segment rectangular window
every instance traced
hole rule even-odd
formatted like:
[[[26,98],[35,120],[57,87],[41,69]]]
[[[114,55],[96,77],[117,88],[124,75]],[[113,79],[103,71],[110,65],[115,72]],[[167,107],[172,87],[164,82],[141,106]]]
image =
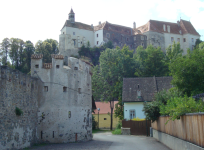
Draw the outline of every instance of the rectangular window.
[[[141,36],[141,40],[144,40],[144,38],[145,37]]]
[[[97,36],[98,38],[98,33]]]
[[[128,37],[127,40],[128,42]]]
[[[73,35],[75,35],[75,32],[73,32]]]
[[[183,42],[186,42],[186,38],[183,38]]]
[[[44,86],[44,92],[48,92],[48,86]]]
[[[109,38],[110,38],[110,34],[108,33],[106,33],[106,37]]]
[[[74,70],[78,70],[78,67],[74,67]]]
[[[36,66],[35,64],[35,68],[39,68],[39,67],[38,63]]]
[[[173,36],[172,38],[171,36],[171,42],[175,41],[174,40]]]
[[[134,37],[134,40],[136,40],[136,37]]]
[[[180,38],[177,38],[177,42],[180,42]]]
[[[63,87],[63,92],[67,92],[67,87]]]
[[[97,41],[97,46],[99,42],[100,41]]]
[[[192,42],[194,42],[194,39],[192,37]]]
[[[123,37],[122,36],[121,34],[121,41]]]
[[[59,69],[59,65],[56,65],[56,68]]]
[[[81,94],[81,88],[78,88],[78,93]]]
[[[135,114],[135,110],[130,110],[130,119],[136,118]]]

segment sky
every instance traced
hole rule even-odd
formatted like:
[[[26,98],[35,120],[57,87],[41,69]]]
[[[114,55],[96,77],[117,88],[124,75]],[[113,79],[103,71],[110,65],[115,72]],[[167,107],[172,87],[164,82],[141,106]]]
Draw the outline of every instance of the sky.
[[[133,22],[136,22],[136,26],[138,27],[145,24],[150,20],[157,20],[176,23],[180,18],[191,22],[197,31],[201,36],[201,40],[204,40],[204,0],[192,0],[194,1],[186,0],[137,0],[0,0],[0,43],[5,38],[19,38],[25,41],[29,40],[35,44],[39,40],[43,40],[51,38],[59,41],[59,35],[62,28],[65,22],[68,18],[68,14],[72,7],[75,14],[75,21],[80,22],[91,25],[98,25],[99,21],[103,22],[107,21],[111,23],[129,27],[133,27]]]

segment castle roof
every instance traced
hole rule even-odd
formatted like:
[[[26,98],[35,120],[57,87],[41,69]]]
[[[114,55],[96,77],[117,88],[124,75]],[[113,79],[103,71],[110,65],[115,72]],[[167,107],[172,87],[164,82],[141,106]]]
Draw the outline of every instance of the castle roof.
[[[139,30],[143,33],[148,31],[152,31],[162,33],[169,33],[167,29],[166,28],[166,32],[165,30],[164,32],[163,25],[170,26],[170,33],[176,34],[185,34],[187,33],[200,36],[198,32],[195,29],[191,23],[192,22],[186,21],[181,19],[181,20],[177,22],[179,23],[175,23],[160,21],[154,20],[150,20],[144,25],[137,28],[137,30]],[[181,30],[181,33],[180,32]]]
[[[71,27],[81,29],[93,31],[94,30],[92,26],[91,28],[91,25],[89,25],[79,22],[71,23],[71,21],[70,20],[66,20],[66,21],[62,29],[65,27]]]
[[[163,89],[169,89],[172,87],[171,83],[172,77],[141,77],[137,78],[124,78],[123,81],[123,86],[122,101],[125,102],[129,102],[146,101],[153,101],[154,96],[155,94]],[[138,92],[140,92],[140,96],[142,97],[138,97]]]
[[[94,31],[101,30],[102,29],[111,31],[116,32],[127,35],[132,35],[132,28],[119,25],[113,24],[110,23],[106,21],[106,22],[103,23],[96,26],[94,26]]]
[[[71,13],[74,14],[73,9],[71,7],[70,13],[71,15]]]

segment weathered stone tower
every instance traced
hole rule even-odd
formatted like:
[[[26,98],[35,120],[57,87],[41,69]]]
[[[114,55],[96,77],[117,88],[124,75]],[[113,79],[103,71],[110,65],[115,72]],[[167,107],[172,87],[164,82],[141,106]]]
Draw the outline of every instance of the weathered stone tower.
[[[42,63],[42,59],[43,55],[32,55],[31,66],[31,76],[38,78],[42,81],[42,86],[40,87],[38,92],[39,96],[38,127],[38,131],[39,141],[43,142],[58,143],[62,143],[80,141],[86,141],[92,139],[92,117],[91,113],[92,103],[91,79],[90,66],[84,62],[78,59],[71,57],[68,58],[68,66],[63,66],[63,61],[64,57],[61,55],[52,55],[52,63]]]

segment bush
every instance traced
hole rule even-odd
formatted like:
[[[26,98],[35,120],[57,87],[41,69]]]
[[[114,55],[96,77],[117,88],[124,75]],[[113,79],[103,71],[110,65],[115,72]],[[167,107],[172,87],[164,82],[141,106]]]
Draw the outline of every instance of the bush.
[[[196,101],[191,97],[187,97],[187,95],[183,96],[185,97],[174,97],[168,100],[166,105],[162,104],[161,106],[160,104],[160,111],[161,115],[169,115],[170,117],[170,118],[167,122],[170,120],[180,119],[180,116],[184,115],[186,113],[192,113],[204,111],[204,105],[202,101]]]
[[[114,129],[116,130],[112,131],[112,134],[119,135],[121,134],[121,129]]]
[[[116,126],[116,129],[121,129],[122,125],[122,121],[119,121]]]
[[[94,130],[98,128],[98,122],[95,121],[95,118],[92,114],[92,130]]]

